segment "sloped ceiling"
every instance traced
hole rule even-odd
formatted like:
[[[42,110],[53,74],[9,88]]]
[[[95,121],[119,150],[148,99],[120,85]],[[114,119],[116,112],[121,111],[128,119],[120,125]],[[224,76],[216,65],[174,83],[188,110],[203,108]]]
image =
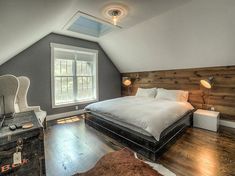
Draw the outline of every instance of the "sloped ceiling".
[[[0,64],[1,64],[28,47],[40,39],[53,31],[53,30],[62,28],[62,27],[75,11],[76,2],[69,0],[64,1],[46,0],[0,0],[0,60]]]
[[[143,71],[184,68],[231,65],[235,65],[235,19],[235,0],[119,0],[115,1],[109,0],[28,0],[0,0],[0,64],[5,62],[49,33],[53,32],[99,42],[100,44],[121,72]],[[120,3],[125,5],[128,9],[128,16],[119,23],[123,28],[99,38],[91,37],[62,30],[63,27],[74,14],[79,10],[93,15],[102,18],[102,10],[107,4]]]
[[[163,70],[183,68],[191,68],[217,66],[235,65],[235,0],[192,0],[187,3],[182,4],[150,19],[128,29],[119,31],[118,33],[112,33],[105,36],[101,39],[100,43],[107,53],[122,72],[148,71],[153,70]]]

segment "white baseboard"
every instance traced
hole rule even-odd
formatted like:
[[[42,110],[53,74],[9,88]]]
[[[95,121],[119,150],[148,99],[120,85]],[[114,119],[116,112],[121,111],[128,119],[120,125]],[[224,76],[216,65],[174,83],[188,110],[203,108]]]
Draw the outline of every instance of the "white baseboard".
[[[62,113],[49,115],[46,117],[46,121],[54,120],[57,119],[71,116],[84,114],[86,112],[83,110],[75,110],[77,111],[73,111]]]
[[[219,124],[222,126],[230,127],[231,128],[235,128],[235,122],[233,121],[224,120],[220,120]]]

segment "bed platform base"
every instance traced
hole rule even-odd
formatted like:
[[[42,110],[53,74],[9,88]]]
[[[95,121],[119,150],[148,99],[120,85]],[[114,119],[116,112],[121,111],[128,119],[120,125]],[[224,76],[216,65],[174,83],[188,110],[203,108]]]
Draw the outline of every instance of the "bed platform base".
[[[186,114],[179,120],[169,127],[163,131],[160,139],[158,142],[154,137],[150,136],[147,136],[124,127],[104,119],[98,115],[91,112],[87,112],[85,118],[85,120],[86,124],[90,126],[108,136],[114,139],[120,143],[130,148],[136,152],[140,154],[153,161],[155,161],[163,154],[165,150],[175,142],[178,137],[183,133],[186,128],[192,125],[192,112],[190,112]]]

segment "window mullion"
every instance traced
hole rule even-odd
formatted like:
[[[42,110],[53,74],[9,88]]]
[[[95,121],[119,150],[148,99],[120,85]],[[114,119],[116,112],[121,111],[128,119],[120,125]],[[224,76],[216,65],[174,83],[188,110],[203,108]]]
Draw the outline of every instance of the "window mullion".
[[[74,98],[74,102],[76,102],[77,98],[77,72],[76,61],[76,57],[73,62],[73,90]]]
[[[92,73],[92,78],[91,76],[92,82],[92,96],[93,98],[96,90],[94,89],[96,89],[95,86],[95,80],[96,82],[95,78],[96,74],[95,72],[96,70],[94,68],[94,64],[91,65]]]

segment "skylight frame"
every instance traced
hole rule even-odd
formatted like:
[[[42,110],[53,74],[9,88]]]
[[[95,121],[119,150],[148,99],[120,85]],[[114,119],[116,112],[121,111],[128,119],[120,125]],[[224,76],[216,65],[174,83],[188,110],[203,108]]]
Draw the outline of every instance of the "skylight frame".
[[[106,20],[102,19],[99,18],[83,12],[81,11],[76,12],[73,16],[66,24],[63,28],[63,30],[77,34],[81,34],[94,37],[98,38],[103,36],[107,34],[108,33],[110,33],[122,28],[122,27],[118,25],[114,25],[114,24]],[[100,33],[100,35],[96,36],[83,33],[81,33],[70,30],[69,29],[80,17],[84,17],[90,20],[94,21],[98,23],[100,23],[109,27],[112,28],[111,31],[107,31],[103,33]]]

